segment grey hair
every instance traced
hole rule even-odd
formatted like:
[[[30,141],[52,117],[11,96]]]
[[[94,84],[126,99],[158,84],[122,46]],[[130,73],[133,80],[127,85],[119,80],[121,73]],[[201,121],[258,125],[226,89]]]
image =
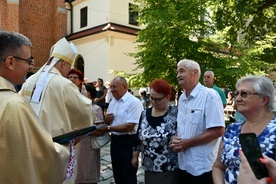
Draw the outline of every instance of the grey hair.
[[[188,59],[182,59],[184,60],[180,60],[177,65],[177,66],[184,65],[188,70],[192,70],[194,69],[198,70],[198,74],[200,78],[201,72],[201,71],[200,67],[198,63],[192,60]]]
[[[205,71],[204,76],[206,73],[210,73],[213,78],[215,77],[214,72],[212,71]]]
[[[116,76],[112,81],[120,81],[120,83],[126,86],[127,86],[127,81],[124,77],[120,76]]]
[[[268,78],[263,76],[259,76],[249,75],[247,76],[242,78],[238,80],[236,84],[236,88],[238,88],[241,84],[245,82],[249,82],[252,83],[252,86],[255,92],[259,94],[261,96],[265,96],[269,97],[269,100],[267,104],[266,105],[266,109],[270,111],[271,110],[273,109],[273,105],[275,96],[275,90],[273,86],[273,82]]]
[[[27,46],[32,47],[32,44],[29,39],[25,36],[19,33],[7,31],[0,31],[0,59],[3,60],[8,56],[11,55],[20,53],[22,50],[23,46]]]

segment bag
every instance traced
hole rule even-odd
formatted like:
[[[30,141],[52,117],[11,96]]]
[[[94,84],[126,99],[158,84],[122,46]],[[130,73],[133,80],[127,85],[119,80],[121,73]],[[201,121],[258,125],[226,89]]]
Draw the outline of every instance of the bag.
[[[110,136],[109,132],[107,132],[103,135],[99,136],[92,136],[91,141],[92,148],[97,149],[99,149],[103,147],[110,142],[111,138],[111,134]]]

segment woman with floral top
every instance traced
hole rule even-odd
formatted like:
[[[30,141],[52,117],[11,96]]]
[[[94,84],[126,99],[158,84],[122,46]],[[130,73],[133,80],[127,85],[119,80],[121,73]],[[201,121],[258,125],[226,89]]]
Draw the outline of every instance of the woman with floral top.
[[[239,151],[241,148],[239,137],[239,133],[254,133],[256,134],[262,150],[262,153],[271,158],[275,159],[275,149],[276,141],[275,137],[276,133],[276,119],[273,115],[272,108],[274,97],[274,90],[272,82],[270,79],[262,76],[246,76],[238,81],[236,85],[237,91],[234,93],[235,97],[235,101],[238,111],[243,114],[246,120],[242,122],[236,122],[228,126],[222,139],[217,160],[216,161],[213,166],[213,179],[215,184],[222,184],[224,183],[237,184],[237,177],[239,173],[240,156]]]
[[[145,184],[169,184],[167,183],[174,184],[178,182],[178,174],[177,153],[172,150],[168,145],[172,136],[176,134],[177,126],[177,107],[169,105],[170,96],[171,92],[171,86],[164,80],[160,79],[156,79],[151,83],[150,88],[150,96],[152,107],[145,109],[142,113],[138,129],[137,138],[137,144],[134,148],[132,163],[134,167],[138,167],[138,158],[140,151],[142,158],[142,166],[145,171]]]

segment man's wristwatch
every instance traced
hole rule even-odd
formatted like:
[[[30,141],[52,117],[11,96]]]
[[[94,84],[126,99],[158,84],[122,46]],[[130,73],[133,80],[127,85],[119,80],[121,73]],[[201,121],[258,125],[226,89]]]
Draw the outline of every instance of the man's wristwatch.
[[[109,132],[110,130],[110,126],[108,124],[107,129]]]
[[[133,146],[133,151],[140,151],[140,146]]]

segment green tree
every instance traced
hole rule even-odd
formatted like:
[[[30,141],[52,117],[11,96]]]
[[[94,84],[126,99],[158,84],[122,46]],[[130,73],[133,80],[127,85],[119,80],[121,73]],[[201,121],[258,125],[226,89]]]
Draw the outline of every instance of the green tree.
[[[238,48],[242,54],[240,55],[239,60],[243,61],[245,64],[248,63],[251,70],[250,74],[267,74],[267,72],[276,70],[276,23],[275,25],[276,17],[276,0],[237,0],[239,1],[231,0],[216,0],[214,1],[210,1],[210,7],[214,13],[212,19],[215,25],[215,29],[219,31],[225,31],[226,33],[224,37],[223,37],[226,42],[234,48]],[[251,67],[250,64],[255,64],[255,67]]]
[[[139,32],[137,42],[139,42],[138,53],[131,55],[137,59],[137,63],[138,68],[142,68],[145,72],[137,74],[132,82],[134,86],[141,85],[148,85],[154,78],[164,78],[173,85],[177,85],[176,74],[176,65],[178,61],[184,58],[193,58],[199,61],[213,58],[211,54],[202,52],[199,52],[200,48],[204,46],[204,41],[197,41],[196,38],[201,34],[199,33],[208,27],[205,22],[201,21],[200,17],[206,6],[198,1],[157,1],[159,0],[151,1],[141,1],[137,1],[141,4],[140,15],[140,24],[145,24],[147,27]],[[182,11],[186,9],[191,11]]]
[[[218,30],[223,30],[229,26],[227,39],[233,43],[237,41],[238,34],[244,34],[243,42],[250,44],[254,44],[256,40],[260,40],[265,39],[266,34],[275,33],[276,31],[276,23],[275,25],[276,18],[275,14],[276,10],[276,0],[215,0],[211,1],[214,13],[213,21],[214,21]]]
[[[234,90],[234,85],[239,78],[247,74],[254,74],[262,72],[268,67],[261,59],[260,52],[262,55],[264,49],[258,50],[258,44],[255,44],[254,47],[245,47],[237,42],[230,42],[229,40],[234,40],[232,34],[230,39],[228,39],[231,28],[227,27],[217,30],[217,24],[214,24],[214,17],[209,9],[211,7],[215,10],[215,4],[210,4],[210,0],[137,0],[140,10],[139,23],[147,26],[138,33],[137,42],[139,45],[136,53],[129,54],[136,59],[137,70],[142,69],[142,73],[137,72],[135,75],[128,75],[129,81],[132,87],[148,86],[151,81],[156,78],[162,78],[166,80],[174,86],[177,86],[176,73],[176,66],[178,61],[185,58],[191,59],[197,61],[201,67],[202,73],[207,70],[211,70],[215,73],[217,80],[216,84],[221,87],[228,87]]]

